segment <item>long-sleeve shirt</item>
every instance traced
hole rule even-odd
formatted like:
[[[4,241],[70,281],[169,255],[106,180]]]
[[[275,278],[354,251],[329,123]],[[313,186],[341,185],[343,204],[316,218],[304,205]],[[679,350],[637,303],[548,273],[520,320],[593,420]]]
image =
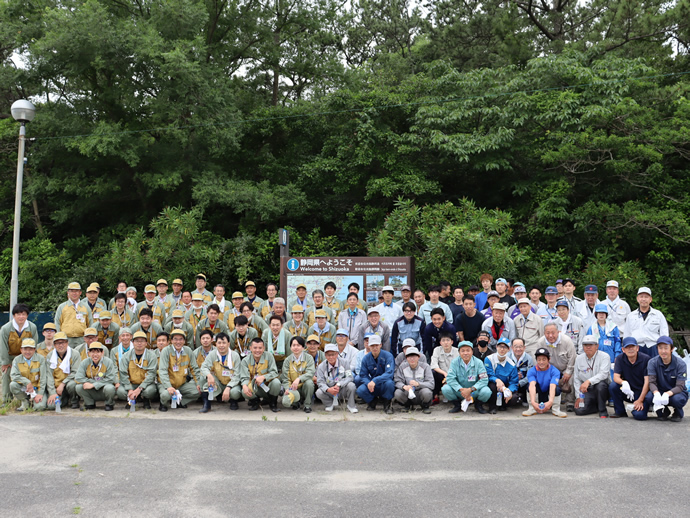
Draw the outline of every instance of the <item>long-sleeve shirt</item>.
[[[9,322],[0,328],[0,365],[11,365],[11,357],[16,356],[21,354],[21,346],[23,339],[32,338],[37,344],[39,341],[37,327],[31,322],[27,320],[21,330],[16,329],[12,317]]]
[[[117,369],[113,361],[109,358],[103,357],[99,363],[95,366],[92,360],[88,358],[80,363],[75,379],[76,384],[80,385],[88,382],[94,385],[94,389],[98,390],[103,388],[109,384],[114,385],[117,380]]]
[[[461,357],[454,359],[451,363],[450,369],[446,378],[446,382],[454,392],[458,392],[462,388],[471,388],[478,390],[488,386],[488,377],[484,363],[473,355],[470,360],[469,364],[465,364]]]
[[[47,375],[45,359],[40,355],[34,353],[32,357],[28,362],[23,355],[18,356],[13,360],[10,372],[10,377],[11,381],[17,383],[25,389],[30,383],[35,389],[37,393],[43,395],[52,381],[52,376]]]
[[[485,359],[484,362],[488,377],[489,382],[495,383],[497,379],[500,379],[511,392],[517,392],[519,380],[517,368],[513,360],[508,355],[501,363],[496,352]]]
[[[200,369],[200,374],[205,380],[210,373],[214,376],[216,383],[221,383],[228,387],[234,387],[240,385],[240,375],[241,359],[239,355],[236,351],[230,350],[226,353],[225,360],[217,349],[213,349],[205,359]]]
[[[608,382],[611,365],[610,357],[605,352],[597,351],[590,360],[584,352],[576,357],[574,366],[573,387],[575,394],[579,394],[581,384],[588,380],[592,386],[603,381]]]
[[[347,361],[341,358],[337,358],[336,362],[333,366],[327,361],[322,362],[318,367],[316,371],[317,381],[317,387],[324,391],[338,384],[341,387],[345,387],[348,383],[353,382],[353,374]]]
[[[376,359],[371,352],[366,354],[362,361],[359,377],[366,383],[373,381],[377,384],[388,380],[393,381],[395,366],[394,356],[389,352],[382,350]]]
[[[424,363],[419,362],[415,369],[412,368],[406,360],[396,370],[394,376],[395,387],[402,390],[405,385],[409,385],[412,380],[419,382],[419,388],[426,388],[430,390],[434,390],[435,382],[432,371],[429,365]]]
[[[402,343],[404,340],[409,338],[415,340],[415,345],[418,349],[422,350],[422,335],[425,327],[424,322],[421,318],[415,315],[411,320],[407,320],[403,315],[392,324],[391,337],[391,351],[394,355],[402,351]]]
[[[546,340],[546,336],[542,337],[537,343],[537,349],[542,347],[547,348],[550,352],[550,361],[551,365],[558,369],[563,374],[572,375],[577,354],[572,340],[567,336],[559,332],[559,338],[555,344],[550,343]]]
[[[442,308],[445,314],[446,320],[447,321],[452,324],[454,320],[453,319],[453,315],[448,305],[443,302],[439,301],[438,303],[434,304],[427,300],[421,307],[419,311],[419,316],[423,318],[425,322],[430,323],[431,321],[431,311],[438,307]]]
[[[357,341],[357,346],[360,350],[364,348],[364,335],[368,333],[372,333],[381,337],[383,351],[391,351],[390,334],[390,329],[388,325],[380,321],[375,328],[371,326],[370,322],[366,321],[359,331]]]
[[[307,381],[312,380],[316,371],[313,358],[308,352],[302,351],[301,356],[297,359],[293,353],[288,356],[283,363],[280,379],[282,385],[284,389],[288,390],[291,384],[298,378],[300,386]]]
[[[460,355],[457,348],[451,346],[450,352],[446,353],[440,345],[434,348],[431,358],[430,366],[432,370],[438,369],[447,373],[449,371],[451,362]]]
[[[508,354],[515,363],[518,373],[519,383],[519,387],[523,387],[528,385],[527,373],[534,365],[534,361],[532,357],[527,353],[523,353],[519,359],[516,358],[512,350]]]
[[[434,349],[438,344],[438,338],[441,333],[449,333],[453,338],[453,346],[457,346],[457,332],[454,326],[447,321],[444,321],[441,326],[437,328],[432,322],[425,327],[422,337],[423,347],[423,353],[432,354]]]
[[[127,352],[122,355],[119,362],[119,382],[126,391],[132,390],[137,386],[143,390],[149,386],[155,384],[158,364],[158,358],[153,350],[146,348],[139,359],[132,347]]]
[[[627,316],[623,336],[636,338],[641,351],[653,357],[657,355],[656,350],[657,339],[661,336],[668,336],[669,332],[668,325],[665,316],[659,311],[651,307],[645,318],[643,313],[638,309],[632,312]]]
[[[172,344],[164,348],[160,353],[160,358],[158,368],[158,375],[160,380],[160,384],[164,389],[173,388],[177,389],[188,382],[187,377],[192,378],[196,385],[200,387],[200,376],[197,362],[194,360],[192,351],[188,346],[183,346],[179,353]]]

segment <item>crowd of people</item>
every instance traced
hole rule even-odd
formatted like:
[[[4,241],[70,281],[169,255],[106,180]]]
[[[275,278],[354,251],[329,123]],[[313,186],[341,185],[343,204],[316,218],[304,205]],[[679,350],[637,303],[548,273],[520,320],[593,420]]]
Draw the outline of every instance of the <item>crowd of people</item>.
[[[170,294],[165,278],[144,287],[144,300],[138,300],[137,288],[118,282],[115,296],[106,303],[96,282],[88,286],[83,299],[81,285],[74,281],[67,286],[67,299],[55,310],[54,321],[43,326],[41,341],[36,325],[28,320],[30,309],[21,303],[12,308],[12,319],[0,329],[0,357],[3,400],[19,399],[19,409],[96,409],[96,401],[104,401],[106,411],[113,410],[117,399],[131,411],[157,402],[159,411],[185,407],[201,398],[201,413],[210,411],[214,402],[225,403],[234,411],[245,401],[250,411],[265,405],[276,413],[280,406],[310,412],[317,401],[329,412],[341,404],[355,414],[359,403],[374,411],[380,403],[386,414],[418,408],[427,415],[438,402],[452,402],[451,413],[464,412],[473,407],[477,412],[494,414],[515,406],[525,417],[546,413],[565,418],[569,413],[646,420],[651,412],[659,420],[682,421],[688,397],[686,363],[676,354],[664,314],[652,307],[652,289],[639,287],[635,311],[619,295],[618,282],[609,280],[602,298],[596,285],[585,285],[582,300],[575,295],[577,287],[573,279],[561,279],[544,290],[508,279],[483,274],[478,285],[463,288],[443,281],[427,290],[383,286],[378,303],[370,308],[360,295],[358,283],[350,283],[345,301],[336,298],[338,287],[332,281],[311,293],[300,283],[287,301],[279,296],[277,284],[267,284],[265,300],[257,296],[256,283],[249,281],[226,300],[222,284],[208,291],[206,275],[199,273],[194,291],[185,291],[182,279],[173,280]]]

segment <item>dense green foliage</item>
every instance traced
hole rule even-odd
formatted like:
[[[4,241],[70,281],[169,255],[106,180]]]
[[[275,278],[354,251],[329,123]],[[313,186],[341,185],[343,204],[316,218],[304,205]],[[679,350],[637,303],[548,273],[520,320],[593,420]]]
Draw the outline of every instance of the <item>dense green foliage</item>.
[[[291,228],[294,255],[413,254],[417,259],[417,281],[422,285],[444,278],[467,285],[485,270],[544,285],[569,274],[583,284],[617,278],[632,306],[636,287],[646,282],[655,292],[655,303],[677,327],[686,327],[690,311],[690,70],[690,1],[437,1],[424,4],[402,0],[149,0],[8,0],[0,5],[0,198],[0,308],[8,305],[17,126],[7,114],[13,100],[28,96],[39,105],[36,120],[30,124],[22,224],[20,298],[39,310],[55,308],[69,279],[101,282],[108,296],[117,278],[136,284],[180,276],[189,282],[198,269],[233,289],[250,277],[262,285],[278,276],[277,228]]]

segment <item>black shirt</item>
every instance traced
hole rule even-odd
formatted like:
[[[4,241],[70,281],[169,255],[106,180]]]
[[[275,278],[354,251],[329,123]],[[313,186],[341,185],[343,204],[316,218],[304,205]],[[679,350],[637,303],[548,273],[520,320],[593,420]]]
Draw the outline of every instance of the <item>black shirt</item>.
[[[486,316],[479,311],[477,311],[473,317],[468,317],[466,313],[463,312],[458,320],[453,319],[457,331],[463,331],[464,339],[473,343],[481,329],[481,328]]]
[[[629,384],[636,397],[639,397],[644,384],[644,378],[648,373],[648,364],[650,357],[644,353],[638,352],[637,360],[632,365],[625,353],[620,354],[616,359],[614,363],[614,374],[618,373],[624,381],[628,381]]]

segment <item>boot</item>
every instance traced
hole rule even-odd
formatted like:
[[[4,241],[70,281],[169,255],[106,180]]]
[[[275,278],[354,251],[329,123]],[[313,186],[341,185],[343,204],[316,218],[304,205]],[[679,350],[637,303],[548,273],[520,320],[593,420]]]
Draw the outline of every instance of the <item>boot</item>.
[[[537,411],[530,405],[527,410],[523,411],[522,414],[523,416],[527,417],[538,414],[537,413]]]
[[[561,401],[561,396],[555,396],[553,404],[551,410],[553,415],[557,417],[563,418],[568,417],[566,413],[561,411],[560,409]]]
[[[276,413],[280,411],[277,404],[277,396],[272,396],[270,395],[267,397],[268,401],[269,407],[272,412]]]
[[[385,400],[384,403],[384,412],[389,415],[390,415],[394,414],[394,410],[391,404],[391,400]]]
[[[239,408],[238,402],[235,400],[231,399],[229,405],[230,410],[238,410]]]
[[[71,409],[79,409],[80,407],[79,398],[75,396],[72,400],[71,403]]]
[[[425,414],[431,414],[431,410],[429,405],[428,403],[424,403],[421,405],[422,411]]]
[[[151,404],[149,399],[147,398],[143,398],[143,408],[146,409],[151,409]]]
[[[259,409],[259,399],[257,398],[252,398],[248,400],[248,410],[253,411],[255,411]]]
[[[202,408],[199,411],[199,413],[206,413],[210,411],[211,409],[211,402],[210,402],[208,397],[208,393],[202,391],[201,396],[203,404]]]
[[[159,405],[159,411],[162,412],[167,412],[168,410],[167,406],[165,405],[161,402]]]
[[[475,405],[475,409],[478,413],[482,414],[486,414],[487,412],[487,410],[483,407],[483,403],[481,401],[477,400],[476,400],[474,404]]]
[[[412,406],[409,402],[408,402],[404,404],[402,411],[407,413],[410,412],[413,407]]]
[[[452,409],[449,410],[449,413],[457,413],[461,411],[462,409],[462,401],[460,400],[456,400]]]
[[[369,403],[368,404],[366,409],[369,411],[375,411],[376,409],[376,399],[374,399]]]
[[[18,412],[22,412],[28,409],[29,407],[29,406],[26,400],[22,400],[22,402],[20,406],[15,410]]]

